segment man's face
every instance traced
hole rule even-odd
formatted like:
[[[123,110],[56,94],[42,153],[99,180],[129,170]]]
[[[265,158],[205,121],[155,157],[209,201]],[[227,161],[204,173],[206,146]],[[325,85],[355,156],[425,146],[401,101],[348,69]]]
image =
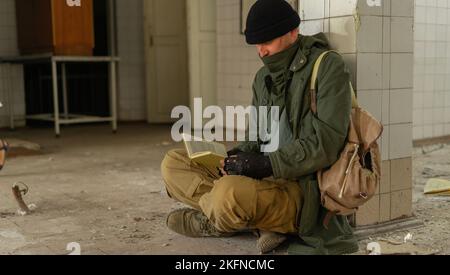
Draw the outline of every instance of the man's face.
[[[297,40],[299,31],[296,29],[292,31],[285,35],[268,42],[262,44],[258,44],[256,45],[258,53],[261,58],[271,56],[281,52],[287,49]]]

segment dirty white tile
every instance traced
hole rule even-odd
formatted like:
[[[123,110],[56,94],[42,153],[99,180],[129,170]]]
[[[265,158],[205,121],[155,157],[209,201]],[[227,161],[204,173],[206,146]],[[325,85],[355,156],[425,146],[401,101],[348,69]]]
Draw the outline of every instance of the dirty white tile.
[[[370,113],[377,119],[380,121],[382,120],[382,91],[375,91],[371,90],[367,91],[365,90],[360,90],[358,93],[358,99],[359,105]]]
[[[353,16],[345,16],[347,17],[330,18],[330,43],[334,49],[338,50],[342,53],[355,53],[356,49],[357,41],[355,23]]]
[[[304,0],[300,1],[300,15],[303,20],[308,20],[321,19],[325,18],[325,5],[326,1],[324,0]]]
[[[357,74],[358,90],[382,90],[382,64],[383,54],[367,53],[359,53],[357,59],[358,69]]]
[[[406,89],[404,90],[391,90],[390,95],[390,124],[412,123],[412,117],[413,113],[412,109],[413,105],[413,93],[411,89]]]
[[[413,17],[414,11],[414,0],[392,0],[391,3],[391,16],[396,16]]]
[[[414,62],[413,54],[407,54],[395,53],[391,55],[391,79],[390,81],[392,89],[407,88],[413,88],[413,60]]]
[[[410,157],[412,153],[412,123],[407,123],[409,124],[404,124],[390,125],[390,129],[389,133],[390,137],[390,159],[397,159]]]
[[[413,19],[405,17],[391,17],[391,52],[413,52],[414,41],[413,28]]]
[[[378,53],[382,52],[383,48],[383,18],[375,16],[361,16],[360,21],[361,19],[361,24],[357,34],[357,44],[358,52],[369,52]]]
[[[357,5],[358,0],[330,0],[330,17],[336,17],[343,16],[352,15],[355,13]]]

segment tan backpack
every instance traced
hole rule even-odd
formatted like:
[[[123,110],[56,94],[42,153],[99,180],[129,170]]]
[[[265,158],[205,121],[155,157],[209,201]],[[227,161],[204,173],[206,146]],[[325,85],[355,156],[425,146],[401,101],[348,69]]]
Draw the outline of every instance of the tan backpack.
[[[323,226],[328,227],[329,220],[335,215],[349,216],[355,213],[359,207],[368,202],[375,194],[380,183],[381,175],[381,155],[377,140],[381,137],[383,130],[382,124],[366,111],[359,107],[356,98],[355,93],[350,82],[352,97],[352,104],[351,121],[348,136],[345,147],[336,163],[329,168],[323,170],[318,172],[318,179],[321,196],[321,201],[323,206],[330,211],[326,217]],[[325,56],[332,51],[327,51],[322,54],[315,63],[311,80],[311,110],[317,116],[317,96],[316,85],[319,68],[322,61]]]

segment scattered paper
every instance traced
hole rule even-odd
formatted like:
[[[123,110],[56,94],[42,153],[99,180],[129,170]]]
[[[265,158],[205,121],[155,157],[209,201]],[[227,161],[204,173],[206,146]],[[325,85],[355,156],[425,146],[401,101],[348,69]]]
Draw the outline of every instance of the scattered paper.
[[[424,190],[424,194],[429,195],[450,196],[450,181],[442,179],[438,179],[434,178],[429,180],[428,181]]]

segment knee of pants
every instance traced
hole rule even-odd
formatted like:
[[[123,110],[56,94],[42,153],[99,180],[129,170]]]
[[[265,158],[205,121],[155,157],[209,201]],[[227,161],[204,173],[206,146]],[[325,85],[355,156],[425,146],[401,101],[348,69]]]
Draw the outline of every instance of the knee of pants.
[[[242,178],[244,177],[236,176],[226,176],[216,181],[215,184],[213,191],[216,201],[219,201],[225,203],[229,200],[232,199],[239,199],[240,195],[240,194],[239,190],[242,189],[242,184],[243,186]]]
[[[234,176],[228,176],[216,181],[216,182],[211,194],[211,209],[214,214],[214,217],[219,224],[222,218],[225,222],[243,223],[247,222],[251,219],[255,201],[256,192],[252,184],[252,180],[244,177]]]
[[[174,183],[171,179],[171,175],[173,175],[174,170],[179,169],[179,168],[182,164],[182,160],[183,156],[179,151],[180,150],[170,150],[166,155],[163,160],[161,164],[161,174],[166,187],[167,188],[168,187],[173,183]],[[170,193],[169,196],[171,196]]]
[[[161,170],[162,176],[165,180],[170,174],[171,170],[175,168],[180,161],[181,154],[176,150],[172,150],[168,152],[164,158],[161,164]]]

